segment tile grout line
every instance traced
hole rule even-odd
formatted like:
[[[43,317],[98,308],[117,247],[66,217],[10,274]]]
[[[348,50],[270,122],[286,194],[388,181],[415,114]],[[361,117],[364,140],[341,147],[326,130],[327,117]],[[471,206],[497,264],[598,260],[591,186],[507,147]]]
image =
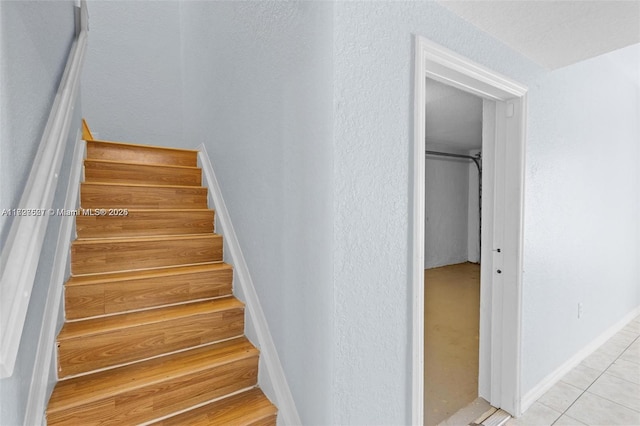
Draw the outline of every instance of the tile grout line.
[[[605,374],[608,370],[636,341],[640,341],[640,336],[636,336],[636,338],[630,342],[618,356],[586,387],[580,394],[561,414],[551,425],[551,426],[555,425],[560,418],[565,415],[571,417],[567,413],[570,408],[586,393],[597,380]],[[611,400],[607,398],[602,397],[599,395],[593,394],[608,401],[629,409],[636,411],[617,402]],[[554,409],[541,402],[539,403],[546,407]],[[562,383],[562,379],[558,381]]]

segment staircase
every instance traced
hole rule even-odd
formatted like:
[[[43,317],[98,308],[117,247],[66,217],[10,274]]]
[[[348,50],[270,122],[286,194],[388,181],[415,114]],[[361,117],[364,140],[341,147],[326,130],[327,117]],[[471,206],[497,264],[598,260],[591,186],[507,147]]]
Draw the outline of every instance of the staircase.
[[[244,336],[244,304],[232,295],[233,268],[222,261],[223,238],[213,232],[214,211],[207,208],[207,188],[202,187],[196,151],[99,141],[94,140],[86,127],[87,155],[84,166],[85,179],[80,188],[81,209],[76,218],[77,239],[71,247],[71,277],[65,285],[65,323],[58,336],[58,382],[50,399],[46,414],[48,425],[109,425],[113,424],[200,425],[275,425],[277,410],[257,386],[259,352]]]

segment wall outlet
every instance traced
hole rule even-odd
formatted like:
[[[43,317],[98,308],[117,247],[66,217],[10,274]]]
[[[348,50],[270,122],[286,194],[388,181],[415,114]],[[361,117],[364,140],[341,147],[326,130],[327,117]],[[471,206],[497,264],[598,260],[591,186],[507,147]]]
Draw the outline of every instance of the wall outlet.
[[[577,316],[579,320],[583,315],[583,306],[582,302],[578,302]]]

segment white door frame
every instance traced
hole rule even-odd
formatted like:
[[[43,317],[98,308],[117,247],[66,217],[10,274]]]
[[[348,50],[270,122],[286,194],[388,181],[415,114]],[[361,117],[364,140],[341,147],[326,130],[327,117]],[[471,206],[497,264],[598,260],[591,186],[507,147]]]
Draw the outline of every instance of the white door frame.
[[[459,55],[420,36],[415,36],[414,132],[412,242],[412,293],[413,297],[412,368],[412,425],[424,425],[424,299],[425,179],[425,125],[426,99],[425,86],[427,77],[481,97],[485,100],[484,105],[496,105],[490,114],[483,114],[484,120],[495,118],[494,131],[490,132],[494,138],[485,146],[483,141],[483,160],[496,172],[483,173],[483,188],[491,188],[490,197],[483,196],[482,264],[481,275],[482,285],[490,290],[481,293],[481,314],[480,353],[489,354],[480,360],[479,394],[492,404],[516,416],[521,415],[520,362],[523,217],[524,173],[524,155],[526,120],[526,87]]]

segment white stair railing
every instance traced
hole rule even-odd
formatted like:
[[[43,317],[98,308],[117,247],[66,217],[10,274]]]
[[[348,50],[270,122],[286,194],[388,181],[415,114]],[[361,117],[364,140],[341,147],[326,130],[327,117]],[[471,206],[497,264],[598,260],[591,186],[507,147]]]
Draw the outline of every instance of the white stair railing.
[[[82,66],[85,54],[87,41],[87,20],[86,3],[82,0],[80,10],[80,28],[72,45],[65,69],[24,191],[16,209],[35,209],[26,216],[15,216],[10,228],[7,241],[0,256],[0,289],[2,293],[0,300],[0,378],[4,378],[12,375],[25,322],[28,307],[50,214],[65,146],[68,137],[79,86]]]

